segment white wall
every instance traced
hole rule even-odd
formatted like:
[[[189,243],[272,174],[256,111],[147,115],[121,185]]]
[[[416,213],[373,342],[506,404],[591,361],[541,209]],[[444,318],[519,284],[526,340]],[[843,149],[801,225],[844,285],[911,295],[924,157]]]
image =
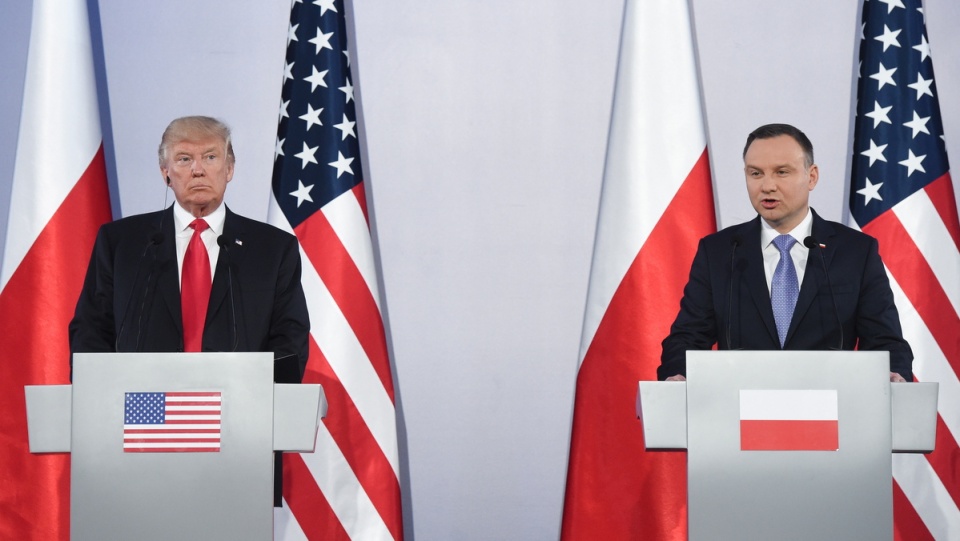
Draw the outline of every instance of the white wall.
[[[559,532],[577,357],[615,71],[622,0],[432,0],[408,1],[364,0],[354,5],[356,45],[353,63],[365,130],[367,179],[383,274],[385,306],[397,380],[403,454],[407,532],[420,540],[555,539]],[[235,211],[265,220],[288,15],[288,0],[246,0],[138,2],[99,0],[115,163],[113,173],[122,216],[161,208],[165,191],[156,167],[156,146],[165,123],[177,116],[201,113],[221,117],[233,126],[239,165],[226,200]],[[693,0],[720,224],[726,226],[754,216],[743,190],[740,155],[746,134],[760,124],[784,120],[802,127],[813,140],[822,177],[812,203],[826,217],[841,219],[851,135],[850,120],[859,27],[855,1]],[[0,234],[5,228],[30,18],[29,0],[0,6]],[[960,4],[949,0],[927,0],[927,18],[949,150],[956,161],[960,155],[960,39]]]

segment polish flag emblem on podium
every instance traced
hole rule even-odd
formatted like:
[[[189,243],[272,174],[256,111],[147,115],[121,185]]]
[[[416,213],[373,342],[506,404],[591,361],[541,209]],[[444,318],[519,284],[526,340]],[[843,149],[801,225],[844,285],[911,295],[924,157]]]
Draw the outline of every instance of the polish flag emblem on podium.
[[[740,437],[741,451],[834,451],[839,450],[837,390],[740,390]]]

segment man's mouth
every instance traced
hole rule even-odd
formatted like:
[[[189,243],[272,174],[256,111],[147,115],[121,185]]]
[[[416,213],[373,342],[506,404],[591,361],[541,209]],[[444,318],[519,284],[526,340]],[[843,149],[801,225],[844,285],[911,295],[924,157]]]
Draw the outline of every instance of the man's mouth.
[[[780,201],[775,199],[761,199],[761,206],[767,209],[772,209],[778,206]]]

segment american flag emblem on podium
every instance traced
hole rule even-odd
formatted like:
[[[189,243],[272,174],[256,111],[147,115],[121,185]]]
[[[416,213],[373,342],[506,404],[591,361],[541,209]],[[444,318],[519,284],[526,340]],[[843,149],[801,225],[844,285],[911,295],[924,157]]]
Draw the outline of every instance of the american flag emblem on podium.
[[[125,392],[123,443],[124,452],[219,452],[221,431],[221,392]]]

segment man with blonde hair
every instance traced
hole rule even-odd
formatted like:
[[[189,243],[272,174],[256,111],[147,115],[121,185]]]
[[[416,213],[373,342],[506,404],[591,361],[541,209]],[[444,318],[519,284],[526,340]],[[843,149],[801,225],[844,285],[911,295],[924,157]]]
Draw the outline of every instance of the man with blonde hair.
[[[227,185],[233,178],[235,159],[228,126],[216,119],[197,115],[173,120],[164,132],[158,150],[161,179],[173,192],[176,202],[162,211],[126,217],[100,227],[85,280],[69,330],[71,352],[272,352],[276,358],[294,358],[301,377],[307,361],[309,321],[302,285],[299,246],[295,237],[274,227],[235,214],[222,202]],[[278,463],[275,502],[279,504],[279,459]]]

